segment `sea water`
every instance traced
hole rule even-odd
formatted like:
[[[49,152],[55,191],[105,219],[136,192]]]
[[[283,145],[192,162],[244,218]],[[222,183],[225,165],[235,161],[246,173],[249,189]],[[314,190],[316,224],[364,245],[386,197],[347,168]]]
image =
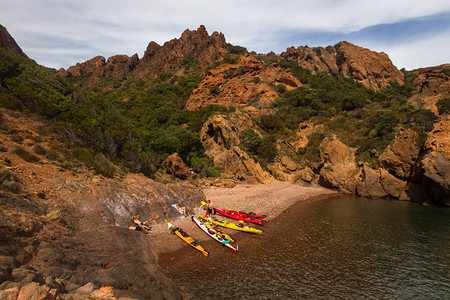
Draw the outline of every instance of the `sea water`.
[[[341,196],[328,199],[301,201],[262,228],[266,231],[261,236],[233,232],[240,250],[237,255],[213,241],[203,244],[210,254],[207,259],[188,246],[163,257],[161,262],[173,276],[175,282],[196,299],[406,299],[450,299],[450,209],[388,200],[377,200],[348,196]],[[204,234],[199,230],[190,234],[194,236]]]

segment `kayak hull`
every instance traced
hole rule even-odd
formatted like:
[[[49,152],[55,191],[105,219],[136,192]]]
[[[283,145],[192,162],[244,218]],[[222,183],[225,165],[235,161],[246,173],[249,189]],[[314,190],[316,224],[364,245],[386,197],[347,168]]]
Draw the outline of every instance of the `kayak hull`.
[[[215,209],[216,212],[224,216],[241,221],[243,221],[260,225],[265,225],[266,223],[266,221],[256,218],[247,218],[242,216],[242,215],[229,210]]]
[[[214,218],[210,218],[202,216],[199,216],[199,218],[207,221],[222,227],[245,232],[250,233],[258,234],[262,234],[263,231],[255,228],[249,227],[245,225],[241,224],[236,224]]]
[[[180,228],[175,228],[171,229],[169,228],[170,231],[177,236],[182,240],[188,244],[195,249],[199,251],[205,256],[207,257],[209,254],[209,252],[202,247],[202,246],[198,244],[198,242],[186,233]],[[169,223],[166,221],[165,219],[166,223]]]
[[[218,242],[232,251],[236,253],[237,253],[237,249],[230,245],[230,241],[228,240],[223,239],[215,230],[210,228],[203,223],[203,222],[196,218],[192,216],[191,219],[198,227],[210,237],[214,240]]]

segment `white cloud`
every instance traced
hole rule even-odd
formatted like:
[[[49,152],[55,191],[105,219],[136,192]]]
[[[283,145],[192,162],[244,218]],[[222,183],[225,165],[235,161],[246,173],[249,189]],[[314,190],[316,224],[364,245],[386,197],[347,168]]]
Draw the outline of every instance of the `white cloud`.
[[[204,0],[185,1],[173,0],[117,0],[113,1],[101,0],[39,0],[35,1],[19,0],[0,0],[0,21],[6,27],[26,53],[40,63],[50,63],[54,68],[56,63],[66,67],[82,60],[86,56],[125,54],[130,55],[137,53],[141,57],[148,43],[153,40],[160,44],[174,38],[178,38],[185,29],[197,29],[199,25],[205,25],[209,32],[220,31],[225,34],[227,41],[259,52],[280,49],[278,42],[285,32],[318,32],[345,33],[357,31],[370,26],[385,23],[393,23],[450,11],[450,0],[430,0],[426,1],[410,0],[370,0],[296,0],[280,1],[268,0],[230,1]],[[51,57],[46,57],[45,48],[54,50],[46,52],[52,57],[60,49],[59,59],[53,63]],[[74,53],[66,53],[67,48],[74,48]]]
[[[395,66],[409,70],[425,67],[435,66],[450,62],[450,53],[448,49],[450,49],[450,30],[437,35],[426,38],[428,39],[410,41],[412,42],[402,44],[387,46],[383,49],[379,49],[376,51],[382,51],[388,54]]]

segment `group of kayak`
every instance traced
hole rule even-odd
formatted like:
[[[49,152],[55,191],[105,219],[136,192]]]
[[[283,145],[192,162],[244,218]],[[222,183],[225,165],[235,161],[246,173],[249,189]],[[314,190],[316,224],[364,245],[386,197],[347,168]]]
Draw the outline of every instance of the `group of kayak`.
[[[222,227],[254,234],[262,234],[262,230],[250,227],[243,223],[246,222],[262,225],[266,225],[265,215],[258,215],[254,213],[249,213],[227,209],[228,210],[220,209],[215,209],[215,212],[227,217],[240,221],[237,223],[233,223],[228,221],[220,220],[214,217],[197,215],[197,217],[191,216],[191,220],[205,233],[214,240],[220,243],[225,247],[229,248],[233,252],[237,253],[239,247],[230,245],[236,241],[231,236],[220,229],[219,226]],[[165,220],[168,225],[169,230],[185,242],[206,256],[210,253],[202,247],[199,243],[180,228],[174,226],[166,220]]]

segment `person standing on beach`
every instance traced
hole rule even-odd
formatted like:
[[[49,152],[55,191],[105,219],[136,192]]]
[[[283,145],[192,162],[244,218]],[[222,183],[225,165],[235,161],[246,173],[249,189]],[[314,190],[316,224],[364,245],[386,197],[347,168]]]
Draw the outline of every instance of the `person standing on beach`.
[[[207,204],[205,217],[209,217],[207,216],[210,215],[213,213],[214,207],[212,202],[210,201],[212,200],[208,200],[208,204]],[[214,213],[215,215],[215,212]]]

